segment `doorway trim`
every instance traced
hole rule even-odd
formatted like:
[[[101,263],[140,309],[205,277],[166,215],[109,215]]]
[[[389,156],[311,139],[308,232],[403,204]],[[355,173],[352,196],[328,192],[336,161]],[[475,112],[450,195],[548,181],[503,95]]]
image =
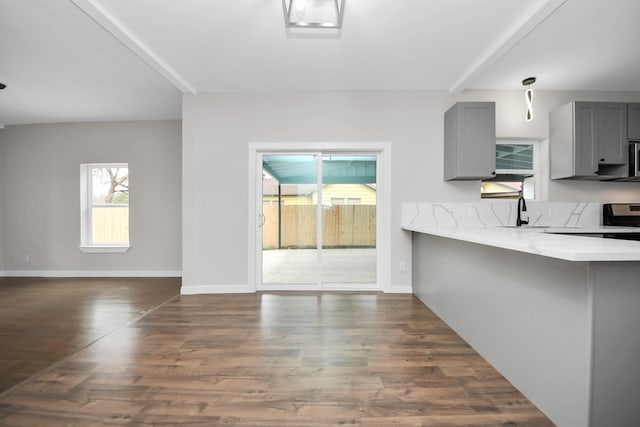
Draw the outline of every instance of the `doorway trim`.
[[[249,288],[257,292],[258,274],[262,272],[257,260],[258,243],[257,232],[261,219],[257,203],[257,192],[261,187],[262,176],[257,174],[259,153],[275,154],[280,153],[308,153],[327,152],[338,153],[342,152],[349,153],[366,152],[379,154],[379,160],[377,168],[378,174],[377,202],[378,206],[376,224],[377,242],[376,246],[377,254],[377,282],[375,290],[380,290],[386,293],[391,291],[390,251],[391,245],[390,237],[391,209],[391,142],[249,142],[248,215],[248,280]]]

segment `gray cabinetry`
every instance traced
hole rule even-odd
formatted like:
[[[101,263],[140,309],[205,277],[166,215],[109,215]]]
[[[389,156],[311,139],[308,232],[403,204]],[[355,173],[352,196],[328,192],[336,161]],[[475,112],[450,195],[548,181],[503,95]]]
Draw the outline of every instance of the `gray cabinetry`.
[[[574,179],[597,180],[613,179],[625,176],[628,161],[627,140],[627,105],[623,103],[583,102],[571,102],[551,112],[549,117],[551,178],[556,179],[570,178]]]
[[[598,132],[599,164],[614,165],[626,164],[628,155],[627,144],[627,104],[621,103],[598,103],[596,106],[596,115]]]
[[[444,180],[474,180],[488,178],[495,176],[495,146],[496,142],[495,123],[495,102],[459,102],[446,111],[444,117],[445,133],[444,144]]]
[[[628,104],[628,140],[640,140],[640,103],[636,103],[632,104]]]

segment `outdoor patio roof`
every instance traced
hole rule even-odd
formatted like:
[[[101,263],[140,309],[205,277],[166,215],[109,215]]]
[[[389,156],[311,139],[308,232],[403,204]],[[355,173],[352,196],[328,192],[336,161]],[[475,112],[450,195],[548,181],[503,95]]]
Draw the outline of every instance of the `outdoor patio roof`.
[[[323,184],[376,184],[376,156],[352,156],[332,155],[323,157],[322,166]],[[316,159],[314,155],[265,155],[263,159],[263,169],[281,184],[317,184],[316,170],[317,172]]]

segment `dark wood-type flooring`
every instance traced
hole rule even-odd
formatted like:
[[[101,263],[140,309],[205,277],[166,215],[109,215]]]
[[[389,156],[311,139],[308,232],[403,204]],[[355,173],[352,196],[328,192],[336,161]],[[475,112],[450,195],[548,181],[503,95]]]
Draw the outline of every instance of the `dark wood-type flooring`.
[[[16,368],[22,361],[41,360],[41,365],[32,361],[34,376],[0,395],[0,426],[269,426],[273,427],[351,425],[372,426],[553,425],[549,420],[531,403],[414,296],[367,293],[268,293],[225,295],[179,296],[175,279],[113,280],[21,280],[0,279],[1,382],[6,386],[21,381],[28,368]]]
[[[149,310],[180,293],[180,279],[49,279],[27,278],[0,278],[0,393],[78,350],[133,321]]]

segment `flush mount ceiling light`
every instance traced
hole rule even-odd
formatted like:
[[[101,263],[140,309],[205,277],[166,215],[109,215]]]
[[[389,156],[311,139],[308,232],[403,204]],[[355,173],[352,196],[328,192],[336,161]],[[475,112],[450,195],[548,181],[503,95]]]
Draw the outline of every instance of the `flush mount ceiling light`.
[[[337,29],[341,28],[344,8],[345,0],[282,0],[285,20],[285,25],[289,28],[318,28]]]
[[[525,94],[525,98],[527,107],[526,118],[525,116],[526,121],[531,121],[533,118],[532,100],[533,96],[533,91],[531,87],[536,81],[536,77],[527,77],[522,82],[523,86],[527,87]]]

